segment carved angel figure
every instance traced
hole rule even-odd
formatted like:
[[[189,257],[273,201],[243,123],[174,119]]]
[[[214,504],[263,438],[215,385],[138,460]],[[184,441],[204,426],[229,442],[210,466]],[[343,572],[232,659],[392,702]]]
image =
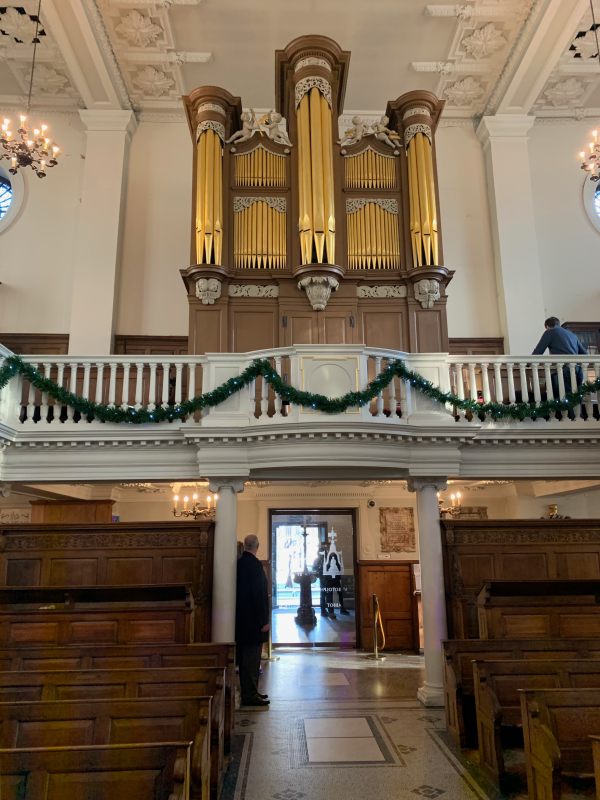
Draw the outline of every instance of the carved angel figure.
[[[241,142],[249,140],[260,128],[256,121],[256,116],[254,110],[250,108],[250,112],[241,112],[240,118],[242,122],[242,129],[234,133],[226,142],[228,144],[235,142]]]
[[[393,148],[397,148],[400,138],[398,133],[388,128],[389,118],[385,115],[381,117],[380,122],[375,122],[372,127],[372,131],[376,139],[383,142]]]
[[[283,118],[281,114],[272,110],[261,120],[262,127],[268,138],[276,143],[288,146],[293,146],[285,129],[280,127],[283,122]]]
[[[356,144],[365,136],[369,134],[369,126],[360,116],[355,116],[351,118],[353,127],[346,130],[342,139],[338,140],[341,146],[350,146]]]

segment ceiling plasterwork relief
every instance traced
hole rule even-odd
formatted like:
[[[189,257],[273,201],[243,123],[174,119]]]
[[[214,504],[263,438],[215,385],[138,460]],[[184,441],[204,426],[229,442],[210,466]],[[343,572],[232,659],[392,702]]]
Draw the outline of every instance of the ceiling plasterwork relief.
[[[10,6],[0,5],[0,61],[5,63],[15,81],[15,93],[2,96],[5,105],[10,105],[12,98],[17,106],[28,93],[36,25],[37,3],[32,0],[23,0],[18,5]],[[36,66],[32,91],[33,99],[38,107],[48,99],[55,105],[72,107],[79,105],[79,95],[72,83],[67,67],[57,46],[45,24],[42,10],[36,52]]]
[[[570,43],[562,54],[557,64],[537,98],[534,109],[538,116],[568,116],[580,119],[587,115],[593,116],[598,112],[600,85],[600,67],[594,26],[590,11],[588,9],[578,24]]]
[[[436,62],[412,62],[414,71],[436,72],[441,76],[434,93],[446,99],[445,115],[466,118],[481,114],[512,50],[519,36],[523,24],[535,0],[472,0],[468,2],[452,4],[427,4],[424,15],[448,19],[449,26],[454,25],[454,34],[449,50],[444,59]]]
[[[211,52],[186,52],[177,47],[170,15],[176,12],[178,6],[199,4],[199,0],[107,0],[99,0],[99,5],[114,52],[136,110],[169,113],[181,107],[181,96],[191,89],[185,82],[182,66],[187,63],[205,63],[211,59]]]

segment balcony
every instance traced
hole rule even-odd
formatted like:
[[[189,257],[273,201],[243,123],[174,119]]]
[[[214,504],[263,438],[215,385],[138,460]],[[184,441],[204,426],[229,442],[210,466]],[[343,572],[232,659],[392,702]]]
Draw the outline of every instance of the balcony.
[[[312,471],[330,466],[410,474],[504,474],[511,463],[525,475],[555,474],[554,463],[563,475],[567,461],[571,474],[596,475],[600,466],[594,445],[600,437],[597,391],[584,396],[581,402],[568,409],[567,390],[582,380],[593,382],[600,378],[600,357],[512,356],[450,356],[446,354],[411,354],[352,345],[304,345],[265,351],[162,358],[25,356],[23,361],[64,389],[112,410],[120,409],[131,424],[101,421],[102,414],[78,409],[54,399],[19,373],[7,385],[0,396],[0,435],[4,443],[1,477],[5,480],[32,478],[31,468],[41,471],[41,463],[52,469],[55,480],[63,462],[73,464],[78,460],[64,456],[66,450],[122,447],[138,454],[145,449],[146,456],[113,459],[114,469],[129,477],[182,477],[182,472],[209,475],[233,469],[237,460],[244,475],[287,468],[289,464]],[[361,390],[399,359],[408,369],[453,398],[444,403],[428,397],[413,378],[396,376],[368,402],[331,414],[314,409],[310,395],[318,394],[332,398]],[[198,395],[210,393],[232,378],[237,380],[256,359],[265,360],[286,384],[310,394],[303,406],[277,394],[262,375],[241,387],[230,383],[225,401],[185,414],[185,403]],[[524,419],[501,416],[519,403],[531,404]],[[133,424],[140,409],[154,416],[167,415],[164,421]],[[531,409],[547,400],[558,401],[558,409],[530,415]],[[505,457],[480,457],[485,445],[499,445]],[[164,448],[159,463],[147,454],[158,446]],[[496,416],[482,413],[487,403],[496,403]],[[514,444],[523,448],[516,457]],[[72,466],[61,475],[73,475]],[[513,448],[507,462],[506,447]]]

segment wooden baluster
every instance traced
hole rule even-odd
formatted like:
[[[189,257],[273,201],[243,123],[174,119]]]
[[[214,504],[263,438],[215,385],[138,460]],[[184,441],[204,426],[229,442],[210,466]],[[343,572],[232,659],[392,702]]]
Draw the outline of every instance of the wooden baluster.
[[[269,396],[269,385],[263,376],[261,380],[262,385],[261,390],[260,415],[261,417],[268,416]]]
[[[196,365],[197,364],[191,362],[188,366],[188,387],[187,398],[183,399],[192,400],[195,396]],[[187,424],[195,424],[195,413],[193,412],[187,416]]]
[[[49,422],[49,410],[48,393],[42,393],[41,403],[40,408],[40,421]],[[52,366],[51,362],[44,362],[43,367],[43,372],[44,378],[49,379],[51,375]]]
[[[390,411],[390,419],[396,419],[397,415],[396,385],[396,376],[394,376],[388,386],[388,395]]]
[[[117,366],[117,362],[113,360],[110,364],[109,392],[108,395],[108,405],[112,406],[112,407],[116,406],[116,382]]]
[[[149,390],[148,405],[148,410],[153,411],[156,407],[156,379],[157,365],[155,362],[151,362],[149,366],[150,370]]]
[[[529,402],[529,394],[527,372],[526,370],[527,366],[527,362],[520,362],[519,365],[520,387],[521,390],[522,402]]]
[[[96,364],[97,377],[96,378],[96,383],[95,402],[98,404],[102,404],[103,400],[103,388],[104,370],[105,364],[101,362]]]
[[[558,386],[559,400],[564,400],[566,392],[565,387],[563,369],[563,362],[557,362],[556,365],[557,374],[558,382]]]
[[[123,362],[123,379],[122,390],[121,407],[124,411],[129,405],[129,394],[130,372],[131,365],[130,362]]]
[[[380,391],[377,396],[375,406],[375,416],[379,418],[379,417],[383,416],[384,401],[383,397],[383,393],[384,392]],[[382,358],[378,356],[375,359],[375,376],[379,375],[381,371]]]
[[[53,411],[53,422],[59,422],[61,417],[62,411],[62,405],[56,400],[54,400]],[[57,385],[63,387],[64,373],[64,364],[59,362],[57,373]]]
[[[458,363],[454,365],[454,377],[455,385],[454,392],[460,400],[464,400],[465,396],[465,390],[463,376],[463,363]],[[462,409],[455,408],[454,412],[456,415],[464,417],[465,413]]]
[[[503,387],[502,382],[501,365],[499,362],[495,362],[493,366],[494,373],[495,393],[494,391],[495,399],[495,403],[503,403],[504,399]]]
[[[77,374],[78,364],[75,362],[70,362],[69,366],[70,368],[69,391],[73,394],[77,393],[76,389],[77,385]],[[67,406],[67,421],[74,422],[75,411],[72,406]]]
[[[554,393],[552,383],[552,377],[551,366],[548,362],[544,362],[544,374],[545,382],[546,396],[548,400],[555,400]]]
[[[90,385],[91,363],[87,361],[84,365],[84,372],[82,390],[82,396],[87,399],[89,399]]]
[[[142,394],[143,385],[142,384],[143,378],[144,362],[136,362],[135,366],[136,370],[136,376],[135,393],[134,406],[137,411],[142,408],[143,397]]]
[[[176,375],[175,390],[175,394],[174,398],[176,406],[180,405],[182,401],[182,396],[183,384],[182,380],[183,368],[183,364],[180,362],[176,364]]]
[[[282,408],[282,401],[281,397],[277,394],[275,394],[274,404],[275,410],[275,416],[280,416]],[[275,370],[279,376],[282,376],[282,356],[275,356]]]
[[[167,362],[162,362],[162,389],[161,406],[166,408],[168,404],[169,400],[169,388],[170,369],[171,365]]]
[[[541,394],[538,369],[540,365],[536,362],[532,362],[531,365],[532,377],[533,391],[534,401],[537,403],[541,402]]]
[[[482,377],[482,384],[483,398],[485,403],[489,403],[491,400],[488,371],[488,363],[481,363]]]
[[[569,367],[569,373],[570,377],[571,387],[570,391],[574,393],[577,389],[576,364],[570,362]],[[573,413],[576,419],[580,419],[582,415],[581,414],[581,403],[577,403],[573,408]]]
[[[592,393],[588,393],[584,396],[584,400],[587,418],[588,421],[593,419],[593,411],[594,409],[592,397]],[[592,370],[592,364],[586,363],[582,363],[581,367],[582,366],[584,382],[592,382],[593,378],[591,378],[590,373],[591,368]]]
[[[477,391],[477,387],[475,371],[475,366],[472,362],[468,364],[469,388],[470,399],[477,400],[478,396]]]
[[[514,380],[514,372],[513,374],[514,364],[511,362],[507,362],[506,366],[507,374],[508,396],[509,402],[513,405],[516,401],[516,394]]]

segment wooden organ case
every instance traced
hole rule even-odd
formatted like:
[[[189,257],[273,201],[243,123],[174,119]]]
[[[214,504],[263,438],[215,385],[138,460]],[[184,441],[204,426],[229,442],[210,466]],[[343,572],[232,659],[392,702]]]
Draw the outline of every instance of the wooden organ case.
[[[370,123],[356,116],[340,134],[337,122],[343,106],[350,54],[326,36],[302,36],[276,54],[276,109],[262,115],[242,110],[241,99],[218,87],[202,86],[183,98],[194,145],[191,266],[181,272],[189,296],[189,352],[241,352],[301,344],[357,344],[415,352],[447,352],[446,288],[453,275],[443,265],[434,136],[443,103],[428,91],[412,91],[387,104],[386,113]]]

